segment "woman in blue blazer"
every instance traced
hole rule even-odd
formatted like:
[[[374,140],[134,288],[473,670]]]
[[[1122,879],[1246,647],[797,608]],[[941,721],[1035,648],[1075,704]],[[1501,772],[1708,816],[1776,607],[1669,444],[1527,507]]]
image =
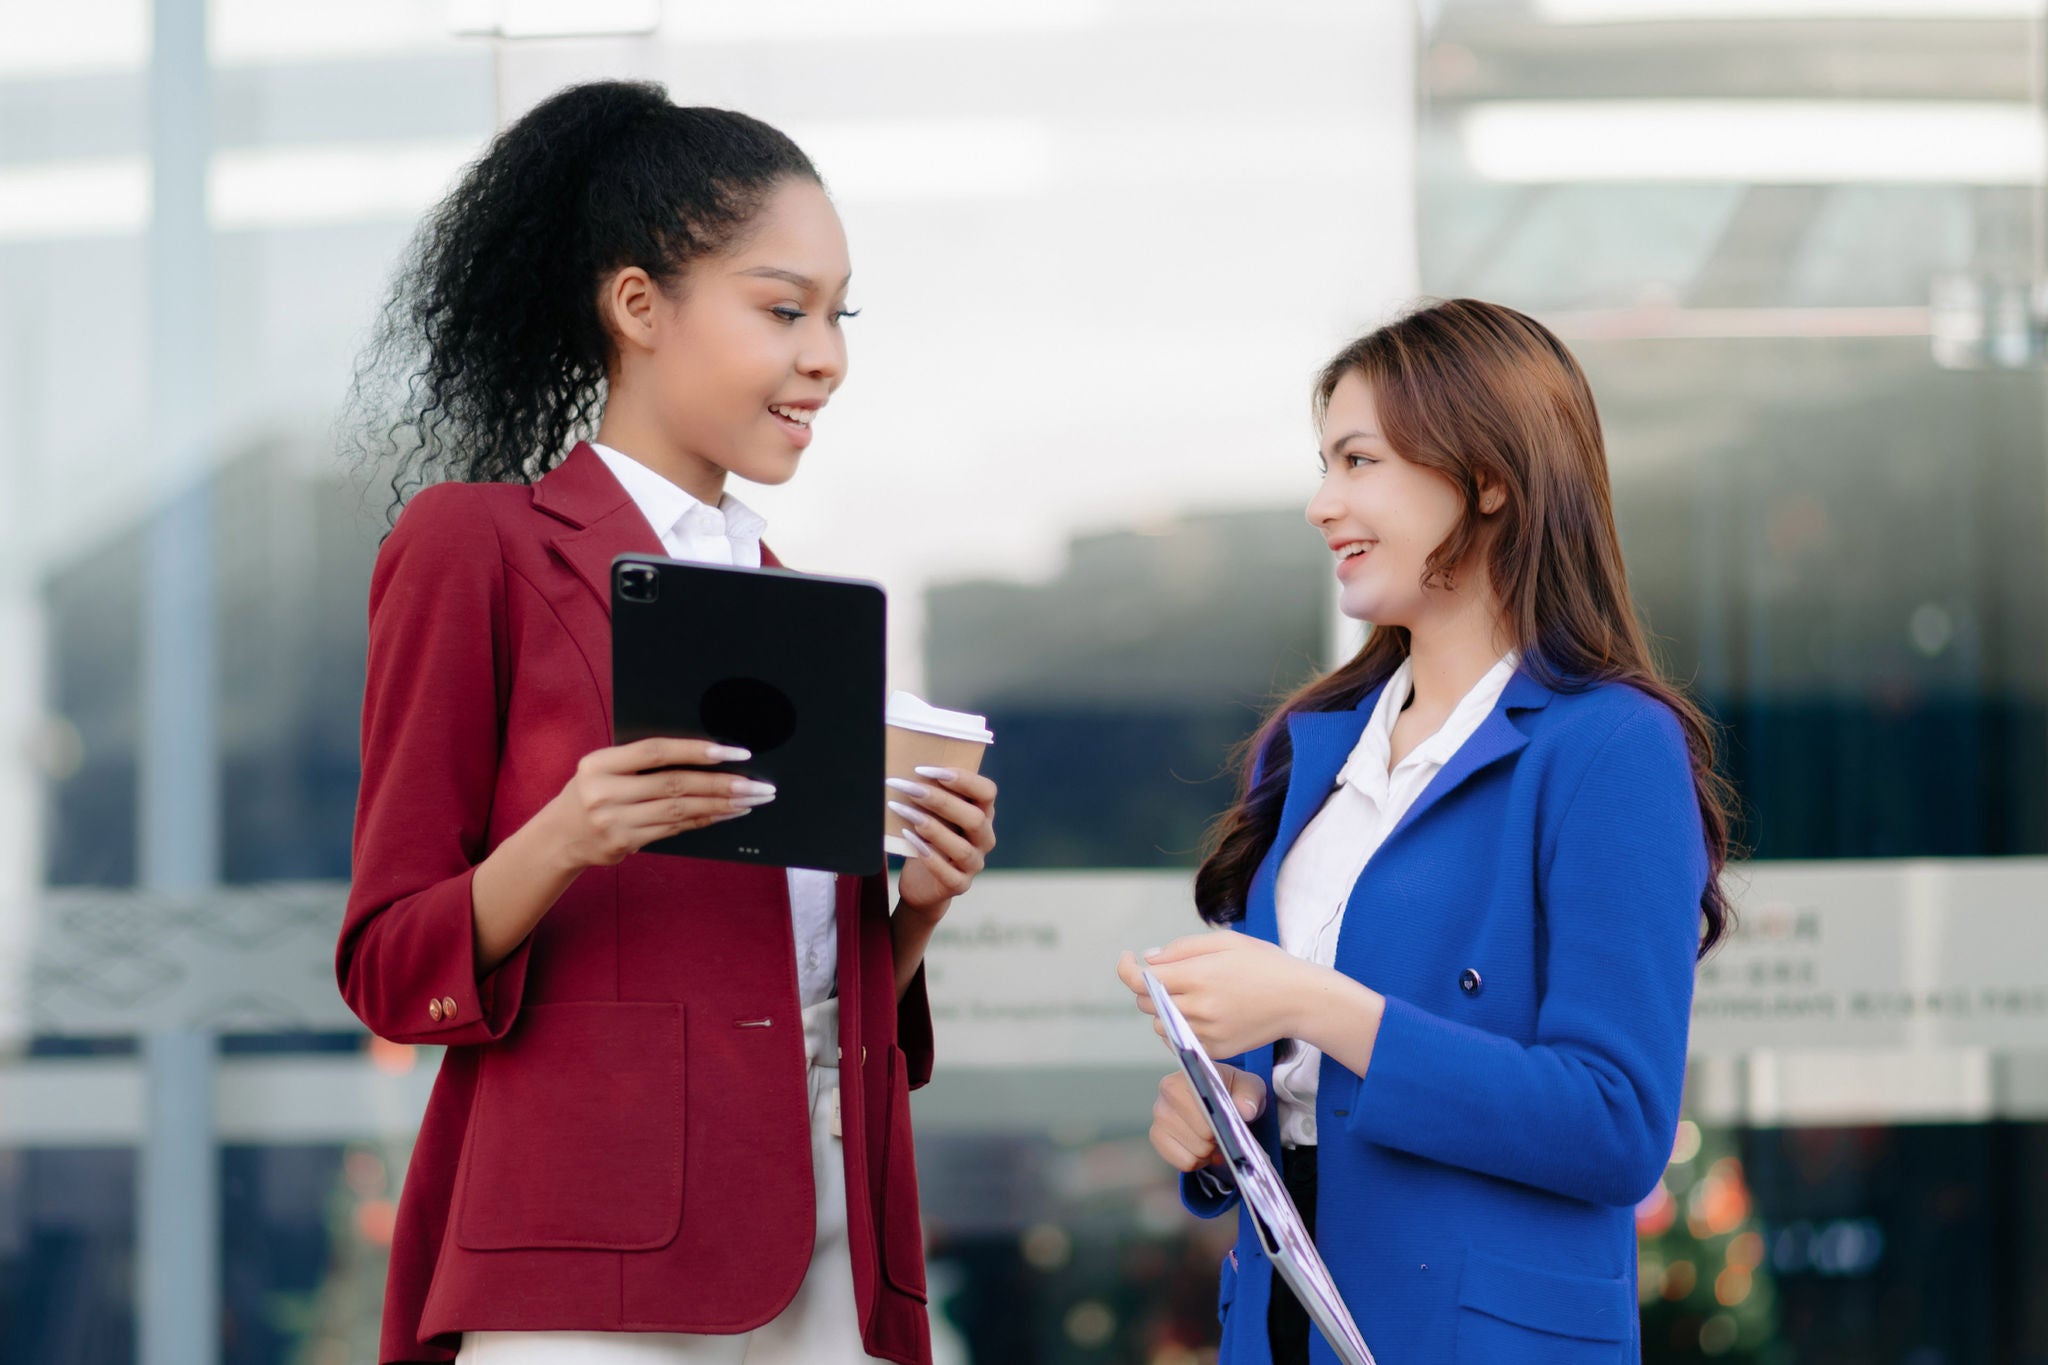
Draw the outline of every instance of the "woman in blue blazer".
[[[1659,673],[1636,619],[1623,572],[1595,400],[1565,345],[1533,319],[1499,306],[1456,299],[1423,308],[1352,343],[1324,369],[1316,393],[1324,476],[1307,516],[1332,549],[1343,612],[1374,626],[1358,656],[1289,697],[1252,738],[1239,801],[1219,822],[1195,886],[1202,917],[1227,929],[1180,940],[1145,956],[1224,1072],[1285,1179],[1367,1341],[1384,1365],[1619,1362],[1639,1359],[1633,1206],[1656,1186],[1671,1151],[1682,1086],[1694,965],[1728,923],[1718,878],[1728,850],[1728,799],[1704,716]],[[1224,1363],[1334,1361],[1243,1218],[1219,1286]],[[1199,1108],[1178,1072],[1162,1083],[1151,1135],[1199,1215],[1216,1216],[1240,1204]],[[1149,1011],[1136,959],[1127,954],[1119,971]]]

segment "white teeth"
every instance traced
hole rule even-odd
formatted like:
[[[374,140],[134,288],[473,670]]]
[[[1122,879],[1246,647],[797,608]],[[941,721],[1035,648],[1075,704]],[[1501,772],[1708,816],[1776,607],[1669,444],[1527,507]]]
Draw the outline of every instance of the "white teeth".
[[[1367,543],[1355,543],[1342,550],[1341,557],[1355,557],[1364,553],[1371,547]]]
[[[771,411],[784,418],[803,426],[809,426],[816,410],[776,405],[771,405]]]

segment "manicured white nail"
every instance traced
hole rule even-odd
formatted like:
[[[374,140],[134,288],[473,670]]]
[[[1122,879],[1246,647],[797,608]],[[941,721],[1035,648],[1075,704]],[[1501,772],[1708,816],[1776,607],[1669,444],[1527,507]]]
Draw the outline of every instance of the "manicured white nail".
[[[713,744],[708,748],[708,756],[715,762],[727,762],[744,761],[751,758],[751,751],[740,747]]]
[[[922,784],[899,778],[889,778],[885,780],[885,785],[892,789],[914,797],[923,797],[930,794],[930,789]]]
[[[773,798],[777,790],[773,784],[747,779],[739,779],[732,785],[735,796]]]
[[[888,801],[887,807],[910,825],[921,827],[930,819],[927,814],[914,808],[895,801]]]
[[[921,857],[933,857],[933,850],[913,832],[906,829],[901,836],[908,845]]]
[[[931,766],[917,766],[913,770],[917,775],[941,782],[952,782],[958,780],[959,774],[954,770],[948,768]]]
[[[707,824],[721,823],[742,817],[751,813],[750,808],[728,812],[711,817]]]
[[[735,805],[751,809],[770,804],[777,798],[771,794],[744,794],[733,797],[732,801]]]

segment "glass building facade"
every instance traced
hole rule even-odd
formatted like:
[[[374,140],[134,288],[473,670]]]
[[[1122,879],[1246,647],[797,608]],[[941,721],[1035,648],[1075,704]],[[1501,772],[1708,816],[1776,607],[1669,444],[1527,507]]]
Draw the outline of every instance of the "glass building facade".
[[[1188,1364],[1214,1358],[1216,1266],[1230,1229],[1190,1219],[1143,1134],[1164,1056],[1110,973],[1115,952],[1196,929],[1186,885],[1203,827],[1228,797],[1225,759],[1274,696],[1348,648],[1302,508],[1316,479],[1308,385],[1329,352],[1417,295],[1475,295],[1527,309],[1568,338],[1600,396],[1631,582],[1664,661],[1719,719],[1744,806],[1743,933],[1703,970],[1687,1114],[1666,1180],[1638,1211],[1647,1361],[2048,1362],[2048,513],[2048,406],[2035,294],[2044,266],[2043,16],[2005,0],[1437,0],[1423,6],[765,1],[620,5],[611,37],[474,36],[464,26],[548,32],[535,7],[100,0],[53,8],[0,0],[0,409],[11,435],[1,518],[0,779],[0,1361],[152,1362],[150,1274],[187,1245],[217,1266],[219,1362],[336,1365],[372,1359],[393,1212],[435,1053],[366,1038],[335,996],[330,961],[348,869],[367,577],[387,515],[385,490],[337,454],[334,426],[355,356],[413,223],[498,125],[563,83],[604,75],[659,78],[680,102],[737,106],[789,129],[819,162],[847,222],[855,265],[852,375],[793,484],[747,492],[788,563],[879,580],[890,590],[892,682],[990,717],[1003,839],[995,865],[933,945],[940,1073],[915,1100],[939,1361]],[[175,885],[148,855],[150,738],[164,689],[144,607],[174,527],[201,527],[205,660],[210,879]],[[149,1212],[169,1036],[202,1040],[211,1228],[164,1241]],[[164,25],[203,33],[200,229],[165,263]],[[165,412],[195,424],[196,454],[166,437]]]

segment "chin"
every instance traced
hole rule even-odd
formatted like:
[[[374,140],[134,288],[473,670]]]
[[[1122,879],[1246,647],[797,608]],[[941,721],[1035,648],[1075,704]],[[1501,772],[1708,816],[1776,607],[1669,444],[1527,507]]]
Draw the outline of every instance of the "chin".
[[[1338,611],[1348,619],[1375,624],[1385,624],[1382,608],[1383,604],[1369,597],[1354,597],[1348,593],[1339,596]]]
[[[778,455],[737,460],[726,467],[728,473],[749,483],[765,486],[776,486],[789,482],[800,469],[800,453],[787,452]]]
[[[1338,611],[1347,618],[1380,628],[1391,627],[1408,628],[1412,615],[1395,604],[1376,599],[1358,600],[1339,599]]]

